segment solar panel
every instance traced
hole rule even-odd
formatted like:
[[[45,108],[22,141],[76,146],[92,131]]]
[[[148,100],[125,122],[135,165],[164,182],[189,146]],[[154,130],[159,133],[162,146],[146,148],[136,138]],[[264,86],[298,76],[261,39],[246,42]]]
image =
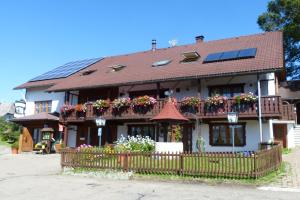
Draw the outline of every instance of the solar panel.
[[[220,60],[223,60],[236,59],[238,55],[239,51],[234,50],[236,51],[231,51],[223,52],[223,53],[220,58]]]
[[[230,60],[238,59],[249,58],[255,57],[257,49],[255,48],[247,48],[249,49],[232,50],[234,51],[219,52],[210,54],[205,58],[204,63],[214,62]]]
[[[86,68],[91,65],[101,60],[103,58],[96,58],[92,59],[88,59],[77,61],[70,62],[63,65],[45,73],[30,80],[31,82],[36,81],[47,80],[51,79],[64,78],[69,76],[81,70]]]
[[[224,52],[220,52],[218,53],[214,53],[210,54],[205,58],[204,62],[215,62],[219,60],[223,53]]]
[[[255,57],[257,49],[255,48],[247,48],[249,49],[244,49],[239,51],[238,59],[239,58],[244,58]]]

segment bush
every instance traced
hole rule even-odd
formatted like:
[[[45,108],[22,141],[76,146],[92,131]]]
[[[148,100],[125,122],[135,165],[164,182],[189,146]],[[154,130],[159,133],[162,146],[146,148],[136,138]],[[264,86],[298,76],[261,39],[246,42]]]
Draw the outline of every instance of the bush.
[[[0,118],[0,137],[2,141],[6,142],[11,144],[17,141],[18,141],[20,134],[20,128],[17,124],[10,122],[7,121],[2,118]]]
[[[144,137],[143,137],[139,135],[135,137],[136,136],[129,136],[126,138],[122,135],[116,142],[115,150],[118,152],[125,152],[123,151],[130,152],[151,152],[155,150],[155,141],[153,140],[149,137],[148,136]]]

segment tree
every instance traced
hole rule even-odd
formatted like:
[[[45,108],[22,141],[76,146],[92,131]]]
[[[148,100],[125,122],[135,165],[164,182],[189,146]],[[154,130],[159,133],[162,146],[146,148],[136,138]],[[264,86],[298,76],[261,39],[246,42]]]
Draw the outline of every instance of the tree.
[[[285,62],[287,71],[287,75],[288,79],[300,79],[300,0],[273,0],[268,3],[267,12],[265,12],[259,16],[257,22],[261,29],[265,31],[283,31],[283,35],[285,54]]]

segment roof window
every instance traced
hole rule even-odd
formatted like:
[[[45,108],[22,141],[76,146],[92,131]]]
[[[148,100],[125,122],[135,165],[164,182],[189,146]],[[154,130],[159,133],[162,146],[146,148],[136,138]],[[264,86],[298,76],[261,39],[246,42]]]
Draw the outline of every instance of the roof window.
[[[197,61],[200,57],[200,56],[196,51],[192,51],[190,52],[186,52],[182,53],[182,56],[185,58],[180,62],[190,62]]]
[[[93,69],[95,70],[87,70],[82,72],[81,75],[84,76],[89,75],[95,72],[96,71],[98,70]]]
[[[126,67],[125,65],[118,64],[110,66],[111,70],[110,72],[116,72],[121,70]]]
[[[172,60],[163,60],[155,62],[152,64],[152,67],[158,67],[166,65],[172,62]]]

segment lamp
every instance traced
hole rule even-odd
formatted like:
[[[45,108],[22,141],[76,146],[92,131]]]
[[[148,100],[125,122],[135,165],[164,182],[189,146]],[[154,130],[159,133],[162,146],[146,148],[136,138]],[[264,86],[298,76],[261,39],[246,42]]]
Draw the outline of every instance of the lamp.
[[[234,123],[235,125],[238,121],[238,113],[236,112],[228,112],[227,117],[229,123]],[[234,154],[235,150],[235,138],[234,127],[235,129],[234,125],[231,125],[230,128],[231,128],[232,140],[232,151]]]

